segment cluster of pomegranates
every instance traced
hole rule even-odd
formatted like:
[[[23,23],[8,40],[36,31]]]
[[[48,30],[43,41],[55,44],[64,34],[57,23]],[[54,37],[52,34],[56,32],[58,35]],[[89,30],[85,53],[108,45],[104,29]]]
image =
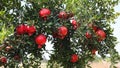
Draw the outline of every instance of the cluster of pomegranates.
[[[27,35],[32,36],[35,32],[36,34],[36,27],[34,25],[30,26],[26,24],[21,24],[17,26],[16,29],[16,34],[18,35],[29,34]],[[68,30],[66,26],[59,26],[57,29],[57,31],[53,33],[53,37],[55,38],[64,39],[68,33]],[[38,46],[38,48],[42,48],[42,46],[46,43],[46,39],[47,39],[45,35],[44,34],[40,34],[35,37],[35,41]],[[44,8],[40,10],[39,13],[39,17],[44,18],[42,19],[47,20],[47,18],[51,13],[51,11],[49,9],[45,8]],[[67,19],[68,17],[72,17],[73,15],[74,14],[69,14],[64,11],[62,11],[58,14],[58,18],[61,19]],[[78,25],[77,26],[77,21],[73,19],[70,21],[72,25],[74,30],[76,30]],[[71,57],[71,62],[74,62],[72,63],[77,62],[78,58],[79,57],[75,54],[74,53]],[[17,60],[20,58],[18,55],[15,55],[14,59]],[[9,45],[6,50],[8,51],[10,49]]]
[[[92,25],[92,28],[96,35],[97,35],[98,39],[98,41],[103,41],[106,37],[106,35],[105,31],[96,26]],[[92,38],[92,34],[91,34],[88,32],[86,32],[85,35],[87,39],[88,39]]]
[[[2,64],[3,65],[7,63],[7,58],[3,56],[3,57],[0,58],[0,66]],[[13,58],[14,60],[19,61],[20,60],[20,56],[19,55],[15,55]]]
[[[36,31],[36,29],[34,25],[30,26],[29,26],[25,24],[20,24],[20,25],[16,27],[16,32],[18,35],[27,34],[30,36],[34,34]],[[59,28],[58,26],[57,33],[56,31],[53,35],[54,38],[64,39],[68,32],[68,30],[66,26],[60,26]],[[46,42],[46,36],[43,34],[38,34],[40,35],[36,36],[35,41],[38,46],[38,48],[42,48],[42,44],[43,46]],[[47,20],[47,18],[51,13],[51,11],[50,10],[46,8],[42,8],[39,12],[39,17],[44,18],[42,19]],[[62,11],[58,14],[58,18],[63,19],[67,19],[68,17],[69,15],[69,17],[73,15],[71,15],[66,13],[67,12]],[[72,24],[74,29],[78,28],[77,27],[77,23],[76,20],[72,20],[71,23]]]
[[[16,27],[16,32],[18,35],[27,34],[30,36],[34,34],[36,31],[36,29],[34,25],[30,26],[23,24],[20,25]],[[38,44],[38,48],[41,48],[43,44],[44,45],[46,41],[46,36],[42,34],[41,34],[39,35],[35,38],[36,45],[37,44]]]
[[[18,35],[29,34],[27,35],[32,36],[35,32],[36,34],[36,27],[34,25],[30,26],[26,24],[21,24],[17,26],[16,29],[16,34]],[[65,26],[60,26],[58,27],[56,32],[53,32],[53,37],[55,38],[64,39],[68,33],[68,28]],[[101,41],[105,39],[106,37],[106,32],[105,34],[104,30],[100,29],[96,26],[92,26],[92,28],[95,33],[98,37],[98,40]],[[42,47],[46,42],[47,37],[43,34],[40,34],[35,37],[35,41],[38,46],[38,48],[42,48]],[[47,8],[42,8],[39,12],[39,17],[44,18],[42,19],[47,20],[47,18],[51,13],[51,11]],[[74,15],[72,14],[68,14],[64,11],[62,11],[58,14],[58,18],[61,19],[68,19],[66,18],[71,17]],[[77,54],[72,54],[71,57],[70,62],[74,63],[78,61],[79,58]],[[77,21],[74,19],[70,20],[70,21],[74,30],[76,30],[78,27]],[[92,34],[91,34],[88,32],[86,32],[85,35],[87,39],[91,39],[92,38]],[[7,61],[8,60],[4,57],[3,57],[1,58],[0,59],[0,63],[6,63]],[[14,59],[17,60],[19,60],[20,56],[19,55],[15,55]],[[7,51],[11,50],[9,49],[13,47],[10,46],[7,46],[6,48],[6,52]],[[92,50],[92,54],[96,54],[94,53],[98,50],[93,49],[95,50]]]
[[[55,38],[64,39],[67,34],[68,34],[68,30],[66,26],[62,26],[58,27],[58,28],[56,32],[53,32],[53,37]],[[46,21],[47,17],[48,16],[49,16],[51,12],[50,11],[49,9],[45,8],[44,8],[40,10],[39,15],[39,16],[44,18]],[[72,14],[68,14],[64,11],[62,11],[58,14],[58,18],[63,19],[68,19],[66,18],[71,17],[74,15]],[[73,63],[77,62],[78,60],[78,55],[77,54],[74,54],[71,56],[71,60],[69,60]],[[74,30],[76,30],[78,26],[77,21],[73,19],[72,18],[71,23],[72,25]],[[44,36],[44,38],[45,38],[45,37]],[[40,46],[40,48],[41,48],[41,47]]]
[[[106,35],[105,31],[96,26],[92,24],[90,27],[92,27],[93,31],[97,37],[99,42],[103,41],[106,37]],[[92,34],[88,32],[86,32],[85,35],[87,39],[91,39],[92,38]],[[94,56],[97,50],[96,48],[95,48],[91,50],[91,52]]]
[[[47,20],[47,18],[51,13],[51,11],[47,8],[42,8],[39,12],[39,16],[45,20]],[[69,17],[73,17],[73,13],[66,13],[65,11],[61,11],[60,13],[59,11],[58,18],[63,19],[68,19]]]
[[[30,36],[34,34],[36,31],[36,29],[34,25],[30,26],[29,26],[25,24],[22,24],[16,27],[16,33],[19,35],[26,34],[26,33]]]
[[[8,59],[6,58],[8,57],[3,56],[1,57],[0,58],[0,65],[2,65],[6,64]],[[5,46],[5,52],[8,53],[12,51],[14,49],[13,46],[9,45]],[[21,59],[19,55],[15,54],[17,55],[13,55],[13,59],[17,61],[19,61]]]

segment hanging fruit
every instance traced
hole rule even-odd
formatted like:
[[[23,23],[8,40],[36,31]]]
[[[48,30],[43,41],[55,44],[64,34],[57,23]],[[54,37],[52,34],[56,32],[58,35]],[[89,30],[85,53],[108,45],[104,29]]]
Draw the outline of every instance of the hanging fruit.
[[[68,32],[68,31],[67,27],[63,26],[62,26],[58,28],[58,35],[62,36],[66,36]]]
[[[87,39],[89,39],[93,36],[88,32],[86,32],[85,35]]]
[[[101,41],[105,39],[106,37],[106,33],[102,30],[100,29],[96,31],[96,35],[98,36],[98,40]]]
[[[35,41],[38,46],[38,48],[42,48],[42,47],[46,42],[46,36],[42,34],[38,35],[35,39]]]
[[[67,35],[68,31],[67,27],[63,26],[62,26],[58,28],[58,38],[62,39]]]
[[[93,54],[91,55],[95,55],[97,50],[98,49],[93,48],[95,49],[92,49],[91,53]]]
[[[67,19],[67,13],[65,11],[61,11],[58,16],[60,19]]]
[[[34,25],[30,26],[27,26],[27,32],[29,36],[33,35],[36,31],[36,29]]]
[[[18,35],[22,35],[22,34],[26,33],[26,28],[28,27],[24,24],[20,24],[22,25],[18,25],[16,28],[16,32]]]
[[[74,30],[76,30],[78,27],[77,21],[73,19],[72,21],[71,19],[71,23],[72,25]]]
[[[51,13],[51,11],[47,8],[42,8],[39,12],[39,16],[43,18],[44,18],[45,21],[47,18]]]
[[[77,26],[77,21],[73,19],[72,21],[71,19],[71,23],[73,26]]]
[[[70,62],[71,61],[73,63],[77,62],[78,60],[78,55],[76,54],[72,54]]]

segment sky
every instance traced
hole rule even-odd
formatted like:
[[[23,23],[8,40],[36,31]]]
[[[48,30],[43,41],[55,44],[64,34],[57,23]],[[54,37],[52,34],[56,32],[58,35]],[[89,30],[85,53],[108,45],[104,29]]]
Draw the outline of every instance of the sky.
[[[120,55],[120,16],[116,19],[115,20],[116,23],[115,24],[111,24],[111,25],[114,29],[114,32],[113,33],[115,37],[117,37],[118,44],[117,44],[115,48],[119,53]],[[114,10],[115,8],[115,12],[120,12],[120,3],[116,6],[115,6]]]

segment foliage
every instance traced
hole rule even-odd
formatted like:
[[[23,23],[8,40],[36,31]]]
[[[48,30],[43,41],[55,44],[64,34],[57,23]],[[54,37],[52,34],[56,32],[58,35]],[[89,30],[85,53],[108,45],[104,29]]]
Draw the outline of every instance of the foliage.
[[[15,22],[17,19],[16,20],[17,15],[14,14],[17,13],[17,11],[15,11],[16,7],[17,9],[20,4],[21,3],[19,3],[14,0],[9,0],[3,1],[5,0],[0,0],[0,38],[1,36],[0,41],[0,45],[6,37],[12,33],[13,33],[14,29],[13,24],[14,26]],[[11,11],[12,11],[12,12],[11,13]],[[18,13],[19,13],[20,12],[18,12]]]
[[[0,19],[1,24],[0,25],[5,25],[9,30],[9,26],[13,26],[12,29],[14,28],[15,31],[5,39],[3,45],[2,43],[3,48],[0,52],[1,56],[3,56],[7,57],[7,63],[3,65],[6,67],[18,67],[18,63],[22,63],[24,68],[28,68],[31,66],[35,68],[39,67],[40,64],[42,59],[42,54],[44,54],[44,50],[45,51],[49,53],[46,49],[46,44],[42,45],[42,48],[38,48],[38,43],[37,45],[35,39],[38,35],[43,34],[47,37],[47,40],[52,42],[54,44],[50,59],[48,63],[48,67],[53,68],[54,63],[55,63],[59,64],[65,68],[85,68],[88,63],[89,62],[94,60],[95,59],[94,54],[91,50],[95,49],[97,50],[99,55],[104,58],[106,57],[106,54],[110,54],[111,60],[112,63],[116,63],[116,61],[120,58],[118,54],[114,48],[116,44],[117,39],[112,34],[113,30],[110,25],[111,22],[114,22],[114,20],[117,16],[120,13],[115,13],[113,7],[118,4],[118,0],[67,0],[34,0],[36,1],[30,0],[23,1],[17,0],[1,0],[0,4],[1,12],[0,10],[0,15],[1,21]],[[36,28],[36,32],[30,36],[26,33],[21,35],[18,35],[16,30],[17,26],[22,25],[20,24],[24,24],[29,26],[33,25]],[[50,15],[45,18],[39,16],[39,12],[42,8],[46,8],[50,9],[51,13]],[[94,30],[93,26],[97,27],[98,30],[102,30],[107,35],[104,37],[102,34],[100,37],[95,33],[98,33]],[[77,62],[71,62],[71,56],[74,54],[78,55],[79,58],[78,58]],[[59,12],[62,12],[60,11],[65,11],[67,15],[67,18],[59,18]],[[90,39],[86,38],[85,34],[86,32],[90,33],[91,37]],[[76,25],[71,24],[72,19],[76,20],[77,24]],[[6,46],[12,46],[11,49],[6,51]],[[66,26],[67,30],[60,29],[61,26]],[[21,1],[22,2],[24,1],[25,5],[21,5]],[[105,38],[105,39],[100,38],[101,36]],[[0,28],[4,28],[2,27],[0,27]],[[1,30],[4,31],[4,30],[5,29]],[[100,39],[99,41],[97,40]],[[17,55],[17,60],[16,58]],[[74,28],[75,25],[75,29]]]
[[[9,29],[6,29],[5,25],[3,25],[1,29],[0,34],[1,39],[0,40],[0,44],[2,44],[3,40],[9,35],[13,32],[13,26],[9,27]]]

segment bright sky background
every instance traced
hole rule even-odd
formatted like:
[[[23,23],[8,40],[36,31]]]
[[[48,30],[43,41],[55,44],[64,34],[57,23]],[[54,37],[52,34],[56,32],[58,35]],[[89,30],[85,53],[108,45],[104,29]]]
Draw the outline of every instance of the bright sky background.
[[[115,24],[111,24],[111,25],[114,29],[114,32],[113,33],[115,37],[117,37],[118,42],[119,42],[116,46],[115,48],[116,48],[120,55],[120,15],[117,19],[115,19],[116,24],[115,22]],[[116,7],[115,5],[115,10],[116,12],[120,12],[120,2]]]

